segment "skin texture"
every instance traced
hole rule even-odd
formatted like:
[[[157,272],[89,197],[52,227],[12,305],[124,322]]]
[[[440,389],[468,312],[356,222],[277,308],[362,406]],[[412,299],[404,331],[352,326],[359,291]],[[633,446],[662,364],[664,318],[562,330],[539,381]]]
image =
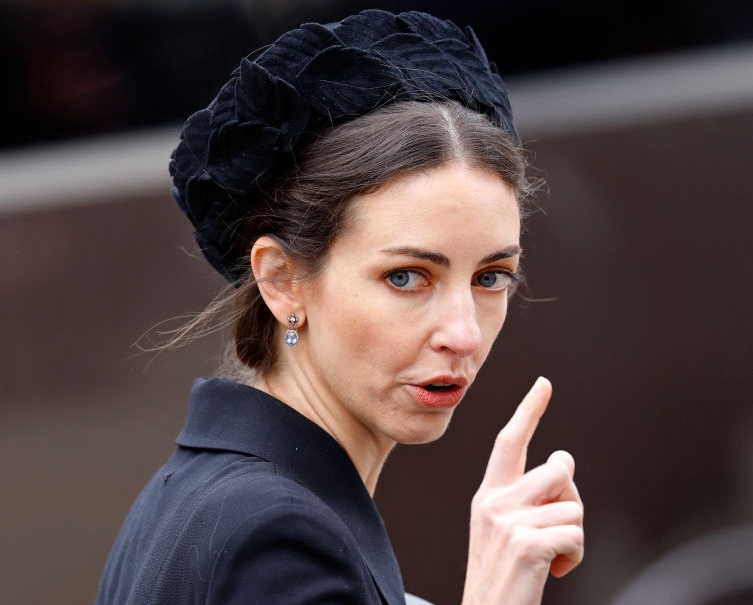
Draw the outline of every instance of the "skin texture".
[[[574,482],[574,460],[568,452],[555,451],[544,464],[525,473],[527,447],[551,397],[552,387],[547,379],[540,377],[518,407],[512,418],[498,435],[481,485],[472,502],[469,554],[463,605],[507,603],[518,605],[533,605],[541,602],[544,585],[550,572],[555,577],[563,577],[581,562],[584,552],[583,505]]]
[[[487,273],[514,273],[519,257],[520,218],[514,194],[504,181],[490,173],[453,164],[404,177],[351,202],[351,222],[332,245],[324,270],[313,280],[291,284],[280,309],[284,318],[292,311],[300,317],[299,344],[294,348],[283,348],[277,365],[261,385],[328,430],[347,450],[367,485],[372,491],[381,466],[395,443],[424,443],[442,436],[456,406],[437,408],[424,405],[414,387],[439,380],[467,387],[473,382],[504,322],[507,311],[507,290],[479,286],[480,273],[494,284],[503,282]],[[267,255],[274,254],[270,242],[258,242],[251,260],[262,270],[262,245],[266,245]],[[271,290],[287,287],[282,280],[265,281],[261,291],[273,299]],[[489,262],[490,256],[503,250],[506,257]],[[397,277],[406,281],[405,287],[396,287]]]
[[[261,237],[251,251],[251,264],[264,300],[280,324],[280,342],[291,311],[298,316],[299,344],[280,348],[277,364],[254,385],[283,400],[329,432],[347,451],[372,495],[384,461],[395,443],[425,443],[441,437],[488,354],[507,316],[508,290],[520,258],[520,215],[513,190],[497,175],[456,162],[434,169],[405,176],[351,202],[349,224],[333,243],[323,270],[313,279],[290,279],[300,273],[273,238]],[[558,576],[568,572],[582,558],[582,505],[573,481],[573,460],[566,452],[555,453],[547,464],[525,475],[525,450],[552,391],[545,379],[536,385],[498,438],[483,483],[473,501],[465,603],[539,603],[549,569]],[[428,384],[450,386],[440,391]]]

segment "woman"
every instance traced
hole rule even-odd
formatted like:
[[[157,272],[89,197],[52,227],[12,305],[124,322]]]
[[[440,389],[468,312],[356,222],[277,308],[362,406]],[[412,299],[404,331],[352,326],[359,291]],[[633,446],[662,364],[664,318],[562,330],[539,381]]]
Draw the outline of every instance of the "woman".
[[[519,276],[521,210],[530,187],[505,88],[472,32],[422,13],[391,14],[373,9],[328,26],[307,24],[288,33],[255,58],[246,58],[209,107],[188,118],[171,165],[176,199],[196,227],[196,239],[210,263],[234,285],[233,339],[239,370],[233,378],[198,379],[192,390],[189,415],[175,452],[138,498],[116,541],[101,582],[98,603],[375,603],[404,603],[405,595],[397,563],[372,496],[384,461],[395,443],[425,443],[441,436],[484,361],[505,320],[508,298]],[[550,383],[539,378],[497,440],[482,484],[473,501],[464,603],[538,604],[548,574],[563,576],[581,561],[583,507],[573,480],[573,460],[559,451],[545,464],[524,474],[526,447],[550,396]]]

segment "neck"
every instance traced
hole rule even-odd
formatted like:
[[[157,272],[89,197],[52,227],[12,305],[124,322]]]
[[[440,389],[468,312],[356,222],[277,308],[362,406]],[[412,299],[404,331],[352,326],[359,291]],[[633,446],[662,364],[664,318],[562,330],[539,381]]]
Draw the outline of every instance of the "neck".
[[[291,372],[279,372],[268,373],[255,379],[252,386],[267,393],[291,407],[328,432],[343,448],[350,458],[369,493],[373,498],[380,474],[385,462],[395,443],[372,433],[352,416],[346,417],[336,411],[342,408],[335,406],[328,406],[324,400],[312,395],[317,392],[305,381],[291,380]]]

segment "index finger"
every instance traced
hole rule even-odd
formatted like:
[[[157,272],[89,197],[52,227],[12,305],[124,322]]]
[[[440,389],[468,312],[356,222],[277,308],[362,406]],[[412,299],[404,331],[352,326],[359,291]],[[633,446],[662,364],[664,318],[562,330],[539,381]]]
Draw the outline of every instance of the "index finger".
[[[518,406],[515,412],[504,428],[498,434],[492,452],[489,459],[482,483],[482,487],[503,487],[513,482],[524,474],[527,454],[527,449],[531,439],[546,408],[552,393],[552,386],[548,379],[540,376]]]

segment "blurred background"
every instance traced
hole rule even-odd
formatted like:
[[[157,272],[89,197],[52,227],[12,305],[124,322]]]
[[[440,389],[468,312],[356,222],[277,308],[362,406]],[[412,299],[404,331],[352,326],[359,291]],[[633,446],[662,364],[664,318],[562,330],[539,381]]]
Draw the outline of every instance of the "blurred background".
[[[120,524],[138,491],[169,453],[183,422],[191,380],[214,372],[222,337],[210,336],[185,349],[153,356],[134,344],[205,306],[222,284],[195,249],[189,224],[169,196],[168,159],[185,116],[206,105],[242,57],[303,20],[335,20],[363,8],[422,9],[473,27],[507,80],[520,132],[549,186],[523,235],[529,290],[515,300],[504,333],[446,436],[435,444],[395,450],[376,494],[401,562],[407,589],[441,605],[459,603],[464,572],[468,506],[484,470],[494,436],[538,374],[553,380],[556,394],[531,447],[530,464],[542,463],[553,449],[566,448],[576,456],[578,481],[586,506],[587,553],[585,563],[568,577],[548,582],[546,605],[733,605],[753,602],[753,92],[753,4],[749,0],[621,1],[498,0],[494,2],[295,0],[5,0],[0,6],[0,56],[4,92],[0,97],[0,468],[4,486],[0,500],[0,602],[16,605],[93,602],[102,566]]]

